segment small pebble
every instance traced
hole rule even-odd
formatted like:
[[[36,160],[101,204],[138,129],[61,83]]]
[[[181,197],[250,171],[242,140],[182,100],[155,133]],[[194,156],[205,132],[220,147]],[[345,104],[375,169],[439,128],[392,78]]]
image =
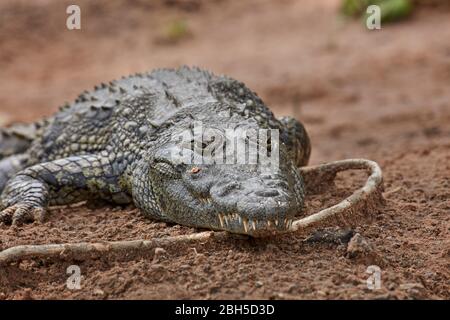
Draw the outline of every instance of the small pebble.
[[[103,290],[99,289],[95,289],[93,292],[94,295],[99,296],[104,296],[104,294],[105,294]]]
[[[161,256],[167,253],[168,252],[164,249],[159,247],[157,248],[155,248],[155,256]]]

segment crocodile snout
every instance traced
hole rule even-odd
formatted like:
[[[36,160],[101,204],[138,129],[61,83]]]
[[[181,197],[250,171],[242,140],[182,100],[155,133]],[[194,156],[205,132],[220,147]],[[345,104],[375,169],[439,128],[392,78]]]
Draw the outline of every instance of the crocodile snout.
[[[293,202],[294,197],[291,195],[292,191],[288,189],[288,184],[279,183],[279,181],[263,179],[259,177],[242,178],[242,177],[237,181],[226,183],[218,183],[213,186],[210,191],[211,199],[217,212],[217,218],[220,228],[231,232],[255,235],[259,234],[289,229],[291,225],[296,206]]]

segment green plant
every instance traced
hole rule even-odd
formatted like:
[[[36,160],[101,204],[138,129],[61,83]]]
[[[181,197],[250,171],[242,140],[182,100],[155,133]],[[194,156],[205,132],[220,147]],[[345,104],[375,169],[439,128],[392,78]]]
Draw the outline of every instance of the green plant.
[[[403,19],[407,17],[411,14],[413,7],[411,0],[343,0],[341,7],[341,13],[347,16],[355,17],[362,16],[365,22],[368,15],[366,12],[367,7],[371,5],[379,5],[381,12],[381,22],[391,22]]]

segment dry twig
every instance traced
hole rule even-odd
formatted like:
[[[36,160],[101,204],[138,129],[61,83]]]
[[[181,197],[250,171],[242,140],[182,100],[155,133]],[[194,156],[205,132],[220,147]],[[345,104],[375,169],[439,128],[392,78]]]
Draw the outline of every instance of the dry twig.
[[[354,225],[363,218],[374,212],[379,205],[384,203],[382,192],[383,185],[382,172],[379,166],[376,162],[364,159],[347,159],[328,163],[316,166],[305,167],[301,169],[303,175],[307,184],[307,188],[319,189],[324,181],[328,183],[333,180],[338,172],[350,170],[364,170],[368,172],[369,176],[364,186],[356,191],[350,196],[334,206],[324,209],[319,212],[293,222],[292,231],[307,230],[314,228],[321,228],[329,226],[345,226]]]
[[[110,253],[130,252],[132,251],[149,252],[159,247],[170,247],[176,245],[208,241],[211,237],[217,239],[226,237],[226,232],[216,232],[208,231],[194,234],[152,239],[150,240],[133,240],[109,242],[89,243],[76,243],[56,244],[34,245],[21,245],[9,248],[0,252],[0,265],[2,265],[27,259],[46,258],[53,258],[57,257],[64,258],[82,259],[86,257],[98,257]]]

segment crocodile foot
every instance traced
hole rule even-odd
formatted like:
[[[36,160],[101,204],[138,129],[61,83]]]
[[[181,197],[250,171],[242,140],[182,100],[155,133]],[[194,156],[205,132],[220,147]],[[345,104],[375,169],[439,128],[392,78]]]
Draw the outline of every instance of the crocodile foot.
[[[5,224],[20,225],[25,222],[32,221],[43,221],[45,216],[46,210],[43,208],[32,204],[22,203],[18,203],[6,208],[0,212],[0,222],[7,223]]]

